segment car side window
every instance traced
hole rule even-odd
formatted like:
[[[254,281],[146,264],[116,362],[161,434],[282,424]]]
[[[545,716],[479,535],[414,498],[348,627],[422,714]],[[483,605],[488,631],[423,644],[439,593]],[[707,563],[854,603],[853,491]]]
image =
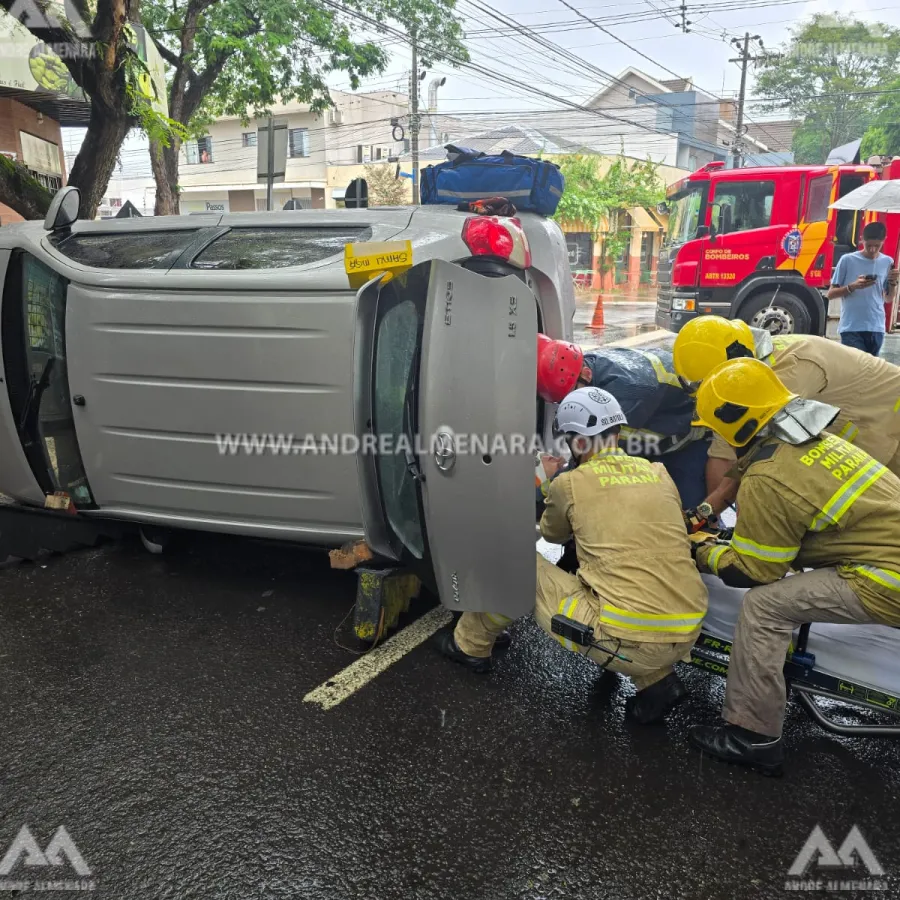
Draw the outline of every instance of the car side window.
[[[181,229],[166,231],[140,231],[124,233],[91,234],[75,234],[60,241],[57,245],[58,251],[74,261],[83,265],[98,268],[121,269],[166,268],[185,250],[197,233],[197,229]]]
[[[343,253],[346,243],[367,241],[371,238],[372,228],[365,226],[321,227],[234,228],[215,240],[195,257],[191,268],[228,270],[243,269],[267,269],[307,265]]]

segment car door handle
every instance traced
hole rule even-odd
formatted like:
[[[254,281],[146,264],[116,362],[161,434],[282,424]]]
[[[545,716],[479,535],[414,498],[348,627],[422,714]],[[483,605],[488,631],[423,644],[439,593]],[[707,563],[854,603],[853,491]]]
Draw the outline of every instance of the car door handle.
[[[78,394],[73,396],[72,401],[74,406],[82,406],[82,407],[86,405],[86,401],[83,395]]]

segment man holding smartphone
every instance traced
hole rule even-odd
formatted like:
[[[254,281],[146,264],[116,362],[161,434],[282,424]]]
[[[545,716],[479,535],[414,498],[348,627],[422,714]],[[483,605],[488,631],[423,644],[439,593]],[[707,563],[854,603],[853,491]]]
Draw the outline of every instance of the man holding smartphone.
[[[879,357],[884,338],[885,324],[884,305],[892,301],[900,274],[892,258],[881,253],[886,234],[886,226],[880,222],[872,222],[865,226],[863,233],[863,250],[842,256],[833,274],[827,299],[840,298],[842,302],[839,329],[841,343]]]

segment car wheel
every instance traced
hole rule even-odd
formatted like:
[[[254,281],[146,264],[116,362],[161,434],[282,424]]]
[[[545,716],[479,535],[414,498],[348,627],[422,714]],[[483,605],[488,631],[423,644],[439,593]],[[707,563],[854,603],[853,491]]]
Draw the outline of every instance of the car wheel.
[[[769,331],[772,335],[795,334],[807,334],[811,332],[811,315],[805,304],[795,295],[784,290],[762,292],[752,297],[740,308],[739,317],[753,327]]]

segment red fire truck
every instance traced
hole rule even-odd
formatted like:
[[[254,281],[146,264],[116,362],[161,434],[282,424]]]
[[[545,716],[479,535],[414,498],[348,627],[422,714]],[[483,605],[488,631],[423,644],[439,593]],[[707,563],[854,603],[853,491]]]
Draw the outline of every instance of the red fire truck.
[[[900,233],[900,215],[878,216],[828,209],[831,203],[879,175],[870,165],[789,166],[725,169],[723,162],[713,162],[669,187],[667,194],[668,230],[658,263],[657,325],[676,332],[697,315],[712,314],[741,319],[776,334],[791,333],[826,334],[827,302],[824,298],[834,267],[842,255],[858,248],[864,223],[878,217],[889,227],[884,251],[893,256]],[[900,160],[887,165],[881,178],[900,177]]]

